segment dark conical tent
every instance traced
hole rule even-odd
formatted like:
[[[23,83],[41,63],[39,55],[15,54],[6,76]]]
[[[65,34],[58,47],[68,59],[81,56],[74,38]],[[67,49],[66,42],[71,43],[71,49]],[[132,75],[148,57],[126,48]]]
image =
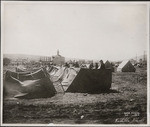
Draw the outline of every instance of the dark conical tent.
[[[114,69],[110,62],[107,60],[105,63],[105,68],[107,69],[111,69],[113,73],[114,71]]]
[[[111,72],[116,72],[116,68],[113,66],[112,65],[108,60],[105,62],[105,68],[107,69],[111,69],[113,71]]]
[[[7,88],[7,92],[10,96],[11,94],[11,97],[20,98],[30,99],[35,98],[44,98],[51,97],[55,95],[56,91],[52,83],[48,77],[42,78],[43,79],[32,80],[20,81],[11,76],[12,80],[11,81],[13,82],[4,81],[4,85],[6,90]]]
[[[117,71],[122,72],[135,72],[136,70],[134,66],[133,66],[129,60],[125,61],[124,61],[118,66]]]
[[[107,60],[105,63],[105,68],[109,69],[113,68],[112,67],[111,63]]]
[[[72,92],[87,93],[85,92],[90,93],[94,93],[105,90],[109,90],[111,86],[112,77],[112,73],[110,69],[99,69],[101,70],[95,69],[89,69],[81,68],[80,70],[70,76],[70,80],[69,78],[69,74],[68,77],[68,83],[63,80],[62,83],[61,83],[64,88],[65,91],[68,92]]]

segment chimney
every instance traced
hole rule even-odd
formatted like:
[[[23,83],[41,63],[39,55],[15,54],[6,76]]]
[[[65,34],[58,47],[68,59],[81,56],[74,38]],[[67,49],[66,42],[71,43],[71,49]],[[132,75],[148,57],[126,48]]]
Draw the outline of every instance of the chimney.
[[[59,55],[59,50],[57,50],[57,55]]]

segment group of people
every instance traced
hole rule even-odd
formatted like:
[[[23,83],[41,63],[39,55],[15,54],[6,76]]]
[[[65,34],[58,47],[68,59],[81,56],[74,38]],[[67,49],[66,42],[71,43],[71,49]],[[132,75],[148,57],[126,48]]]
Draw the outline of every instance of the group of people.
[[[79,63],[78,62],[72,63],[70,64],[66,62],[64,66],[69,67],[71,66],[76,67],[80,67]]]
[[[95,65],[92,63],[90,64],[89,69],[105,69],[105,63],[104,65],[103,60],[100,60],[98,65],[98,63],[95,63]]]
[[[87,67],[86,64],[84,64],[80,65],[77,61],[75,62],[70,63],[66,62],[63,66],[68,67],[77,67],[78,69],[78,67],[92,69],[105,69],[105,63],[104,65],[103,60],[99,60],[101,61],[95,63],[91,62]],[[57,66],[56,65],[52,63],[48,63],[47,65],[43,65],[49,67],[53,66]]]
[[[100,60],[99,63],[94,63],[96,64],[92,63],[94,62],[90,63],[89,67],[88,67],[84,64],[81,65],[80,66],[78,62],[72,63],[70,64],[66,62],[64,66],[69,67],[71,66],[74,67],[88,68],[91,69],[105,69],[105,63],[104,65],[103,60]]]

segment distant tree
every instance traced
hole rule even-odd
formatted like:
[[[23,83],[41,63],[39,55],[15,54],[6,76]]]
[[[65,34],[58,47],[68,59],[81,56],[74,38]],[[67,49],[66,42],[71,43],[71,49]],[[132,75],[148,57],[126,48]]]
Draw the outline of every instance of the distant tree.
[[[11,61],[9,58],[3,58],[3,64],[7,66],[8,65],[12,62]]]

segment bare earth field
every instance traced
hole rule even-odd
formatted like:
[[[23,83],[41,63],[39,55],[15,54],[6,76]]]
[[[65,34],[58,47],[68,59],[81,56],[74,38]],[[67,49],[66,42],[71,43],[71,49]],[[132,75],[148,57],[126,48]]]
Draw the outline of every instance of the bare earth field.
[[[3,102],[3,123],[9,123],[19,124],[17,123],[26,124],[48,124],[52,123],[57,124],[146,124],[147,122],[147,73],[146,69],[141,68],[137,68],[136,73],[122,73],[116,72],[118,73],[113,73],[112,78],[112,85],[111,90],[106,93],[93,94],[75,93],[64,93],[66,94],[60,93],[56,94],[53,98],[30,99],[31,100],[23,99],[5,98]],[[4,68],[4,72],[5,70],[7,68]]]

